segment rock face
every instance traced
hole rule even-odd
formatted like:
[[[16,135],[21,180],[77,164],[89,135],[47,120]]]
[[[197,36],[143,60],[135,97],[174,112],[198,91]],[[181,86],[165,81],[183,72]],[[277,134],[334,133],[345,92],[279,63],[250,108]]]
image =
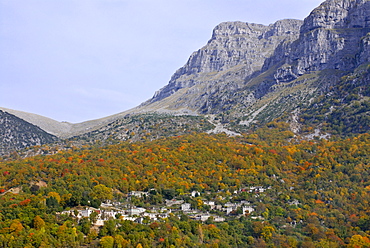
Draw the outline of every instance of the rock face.
[[[31,146],[40,145],[53,142],[58,139],[54,136],[49,134],[37,127],[13,115],[6,112],[0,110],[0,155],[7,153],[11,151],[17,150]]]
[[[359,64],[368,63],[370,62],[370,33],[368,33],[362,40],[360,46],[360,53],[358,62]]]
[[[291,65],[290,71],[284,74],[289,74],[289,79],[294,79],[301,75],[315,71],[319,71],[327,69],[333,69],[346,71],[352,70],[361,64],[369,61],[369,36],[367,35],[370,30],[370,2],[366,0],[327,0],[318,7],[305,19],[301,30],[299,39],[287,47],[279,47],[275,52],[274,56],[267,60],[264,66],[264,70],[268,70],[272,65],[277,64],[282,65],[287,64]],[[282,73],[278,71],[277,75]]]
[[[207,118],[215,120],[214,125],[227,126],[238,132],[249,131],[251,126],[265,123],[283,115],[294,114],[298,131],[298,121],[304,114],[299,106],[306,110],[311,107],[311,103],[318,99],[326,99],[320,106],[325,106],[317,112],[322,113],[326,108],[331,110],[325,115],[320,114],[322,119],[341,115],[344,124],[360,120],[364,123],[368,122],[369,110],[366,108],[370,94],[366,81],[356,78],[369,78],[370,68],[367,64],[370,60],[370,0],[327,0],[314,10],[304,21],[294,20],[282,20],[268,26],[241,22],[227,22],[219,24],[214,30],[211,38],[205,46],[192,54],[186,64],[175,72],[168,84],[157,92],[153,97],[136,108],[104,118],[76,124],[56,122],[46,118],[17,111],[10,112],[13,116],[1,111],[0,125],[5,125],[1,130],[3,139],[1,150],[10,143],[12,147],[23,147],[29,144],[41,144],[54,138],[29,127],[31,123],[61,138],[80,137],[84,139],[106,139],[118,133],[122,139],[129,139],[130,133],[148,131],[140,129],[144,126],[155,131],[154,138],[160,136],[160,128],[166,117],[145,117],[145,123],[135,117],[145,114],[195,115],[212,115],[207,117],[200,116],[200,120],[180,120],[165,127],[169,130],[177,130],[182,127],[184,133],[191,126],[200,131],[209,125]],[[346,116],[353,102],[347,101],[348,109],[340,112],[347,93],[359,101],[355,105],[364,104],[364,109],[353,118]],[[30,137],[20,126],[20,121],[14,119],[15,115],[26,121],[25,126],[30,129]],[[342,102],[332,98],[332,103],[341,103],[335,107],[326,100],[333,95],[342,97]],[[352,130],[369,130],[369,125],[361,127],[351,126]],[[181,123],[187,123],[188,127],[183,128]],[[312,119],[316,119],[316,114],[311,113]],[[14,123],[14,131],[9,123]],[[136,135],[138,139],[145,135]]]
[[[234,111],[238,117],[242,117],[254,106],[259,109],[264,109],[261,113],[272,117],[276,117],[289,108],[284,108],[280,111],[271,111],[267,114],[265,106],[256,104],[269,97],[276,100],[276,104],[283,103],[281,91],[289,92],[285,88],[300,84],[305,85],[290,104],[290,109],[297,105],[299,101],[313,97],[313,92],[320,88],[324,88],[334,84],[345,73],[349,73],[362,64],[370,62],[370,0],[327,0],[311,12],[304,22],[296,20],[282,20],[268,26],[239,22],[230,22],[222,23],[215,28],[212,36],[207,45],[192,54],[186,64],[173,75],[168,85],[157,92],[153,98],[143,104],[142,108],[173,111],[186,109],[199,114],[219,114]],[[324,70],[335,70],[330,75],[324,74]],[[306,85],[309,80],[311,85]]]
[[[276,47],[283,42],[291,41],[297,39],[299,34],[299,30],[303,22],[299,20],[282,20],[268,26],[241,22],[227,22],[219,24],[213,31],[213,34],[207,45],[192,54],[186,64],[173,75],[168,85],[158,91],[152,99],[148,103],[156,102],[173,94],[183,88],[189,88],[198,84],[203,84],[206,80],[214,85],[220,82],[227,80],[232,77],[236,83],[244,83],[245,78],[252,75],[255,72],[261,69],[266,59],[271,56]]]

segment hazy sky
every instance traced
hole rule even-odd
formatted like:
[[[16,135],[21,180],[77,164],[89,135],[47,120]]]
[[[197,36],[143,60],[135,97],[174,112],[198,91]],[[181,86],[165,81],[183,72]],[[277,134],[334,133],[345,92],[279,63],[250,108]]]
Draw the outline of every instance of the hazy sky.
[[[152,97],[156,91],[166,85],[174,72],[185,64],[190,54],[205,45],[210,38],[214,27],[223,21],[241,21],[259,23],[267,25],[281,19],[290,18],[303,19],[323,0],[163,0],[0,0],[0,106],[43,115],[60,121],[79,122],[106,116],[127,110]]]

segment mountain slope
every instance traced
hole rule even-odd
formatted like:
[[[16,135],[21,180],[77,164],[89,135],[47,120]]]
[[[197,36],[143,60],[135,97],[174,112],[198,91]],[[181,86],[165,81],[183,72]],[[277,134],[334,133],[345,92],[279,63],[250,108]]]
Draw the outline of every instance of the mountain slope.
[[[31,146],[40,145],[53,142],[58,139],[54,136],[47,133],[38,127],[31,124],[13,115],[6,112],[0,110],[0,154],[4,154],[8,152],[25,148]]]
[[[302,22],[298,20],[282,20],[268,26],[238,22],[230,22],[222,23],[214,29],[212,37],[206,46],[191,55],[186,65],[178,70],[172,77],[169,84],[156,93],[153,98],[142,105],[148,108],[152,106],[147,104],[155,103],[169,96],[174,96],[172,102],[167,100],[168,109],[172,109],[187,108],[199,112],[213,112],[207,110],[208,100],[215,92],[232,91],[238,91],[244,86],[246,78],[251,77],[253,74],[261,69],[266,59],[271,56],[276,47],[283,42],[287,42],[297,39]],[[178,94],[174,94],[181,90]]]
[[[55,120],[39,115],[11,109],[0,107],[0,111],[7,112],[36,126],[48,133],[56,136],[63,139],[68,138],[86,133],[104,126],[117,120],[133,112],[130,110],[114,115],[99,119],[87,121],[80,123],[59,122]]]
[[[364,133],[370,131],[370,65],[364,65],[355,70],[354,72],[343,77],[334,85],[330,87],[330,91],[325,94],[318,97],[305,109],[299,110],[302,112],[301,117],[301,123],[308,127],[313,126],[319,127],[325,130],[329,130],[335,134],[345,135],[353,133]]]
[[[25,112],[6,108],[0,107],[0,110],[9,113],[22,119],[34,125],[39,127],[45,131],[53,135],[58,136],[63,136],[63,134],[70,132],[73,125],[73,124],[66,122],[59,122],[49,118],[35,114]]]
[[[108,143],[115,141],[124,141],[126,140],[135,141],[154,140],[162,137],[177,136],[186,134],[190,134],[194,132],[204,132],[212,130],[215,127],[202,116],[187,116],[185,115],[177,116],[162,114],[154,114],[140,114],[124,117],[113,122],[96,130],[71,138],[76,144],[82,141],[82,144],[87,143],[93,144],[98,140],[99,142]]]
[[[212,38],[205,47],[192,55],[186,65],[175,73],[168,85],[155,94],[153,98],[142,105],[148,109],[152,108],[170,111],[180,111],[184,109],[188,109],[199,114],[217,114],[226,125],[232,123],[235,129],[246,130],[253,124],[261,124],[266,123],[287,113],[297,113],[304,114],[298,106],[309,106],[313,100],[329,93],[331,88],[340,83],[343,76],[355,75],[355,69],[369,62],[370,28],[370,2],[363,0],[328,0],[312,11],[303,23],[286,20],[280,21],[268,27],[239,23],[226,23],[216,27]],[[270,47],[259,45],[268,43],[270,37],[281,37],[270,43]],[[235,40],[239,40],[237,53],[232,45]],[[253,42],[260,50],[254,47],[249,51],[248,42]],[[241,26],[250,32],[240,32]],[[244,51],[248,56],[240,56],[240,51]],[[359,95],[363,102],[369,101]],[[263,55],[256,59],[256,53]],[[300,27],[299,36],[296,30]],[[220,56],[226,53],[230,56]],[[266,49],[267,53],[260,53]],[[234,53],[237,59],[233,59]],[[256,65],[253,69],[250,65]],[[364,85],[367,81],[361,81]]]
[[[214,30],[211,38],[205,46],[192,54],[187,63],[174,74],[168,84],[157,92],[152,98],[137,107],[118,114],[99,119],[76,124],[58,122],[38,116],[16,111],[9,112],[59,137],[89,140],[128,139],[139,140],[152,129],[156,130],[151,138],[160,137],[158,126],[171,116],[183,116],[166,123],[167,134],[183,134],[182,124],[194,124],[191,130],[208,131],[215,125],[221,130],[230,129],[237,133],[247,132],[278,118],[291,124],[292,130],[297,134],[307,134],[310,125],[323,132],[344,133],[360,133],[369,131],[369,127],[366,123],[369,115],[368,68],[370,53],[370,0],[327,0],[314,10],[304,21],[294,20],[281,20],[268,26],[241,22],[227,22],[219,24]],[[129,135],[133,131],[137,135]],[[357,121],[362,124],[354,125]]]

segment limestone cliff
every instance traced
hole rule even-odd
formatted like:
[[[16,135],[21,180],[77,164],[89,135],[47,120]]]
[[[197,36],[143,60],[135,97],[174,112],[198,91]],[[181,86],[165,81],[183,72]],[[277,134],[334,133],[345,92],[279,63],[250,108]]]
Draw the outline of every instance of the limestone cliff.
[[[201,131],[210,126],[206,119],[215,120],[210,124],[217,125],[221,124],[237,132],[246,132],[251,128],[283,116],[289,116],[293,121],[294,130],[299,130],[298,120],[306,119],[317,125],[318,116],[328,124],[337,122],[338,116],[343,120],[338,129],[342,130],[346,126],[357,132],[364,132],[370,130],[368,124],[370,91],[366,80],[370,73],[370,0],[327,0],[314,10],[304,21],[294,20],[281,20],[268,26],[259,24],[240,22],[224,22],[215,27],[211,38],[205,46],[192,54],[186,64],[175,72],[168,84],[157,92],[153,97],[136,108],[104,118],[76,124],[56,122],[42,117],[16,111],[11,113],[61,138],[80,137],[92,140],[99,139],[109,139],[115,135],[121,139],[129,139],[131,133],[142,132],[147,136],[147,130],[139,128],[146,126],[151,130],[155,130],[153,137],[159,137],[161,125],[168,116],[184,115],[165,127],[169,130],[181,130],[177,133],[189,131],[189,126]],[[359,113],[349,115],[352,105],[359,106]],[[198,120],[183,120],[195,115],[200,115]],[[359,122],[361,126],[349,126],[349,122]],[[309,108],[317,110],[309,113]],[[142,122],[140,118],[144,119],[147,123]],[[185,129],[183,123],[188,125]],[[138,134],[136,138],[143,137]]]
[[[369,43],[368,32],[370,32],[370,1],[364,0],[328,0],[312,11],[310,15],[305,19],[301,29],[299,39],[295,42],[286,47],[279,46],[276,50],[274,56],[267,60],[264,66],[264,70],[268,70],[274,64],[282,65],[287,64],[291,66],[288,73],[290,81],[301,75],[315,71],[319,71],[327,69],[332,69],[346,71],[352,70],[361,64],[369,61]],[[285,70],[286,66],[282,66],[276,75]]]
[[[212,37],[205,46],[191,55],[187,63],[173,75],[168,85],[157,92],[153,98],[141,105],[142,109],[167,112],[180,112],[185,110],[199,114],[231,114],[237,118],[245,118],[252,113],[257,113],[267,120],[278,117],[284,112],[292,110],[303,101],[308,101],[316,95],[320,94],[338,81],[340,77],[351,72],[361,65],[370,61],[370,35],[370,1],[364,0],[327,0],[315,9],[311,13],[304,21],[292,20],[282,20],[268,26],[239,22],[230,22],[222,23],[214,29]]]
[[[183,88],[189,88],[195,85],[207,83],[213,86],[217,84],[232,80],[234,81],[234,87],[239,88],[244,82],[245,78],[260,70],[266,59],[270,57],[275,49],[280,43],[295,40],[298,36],[302,21],[296,20],[282,20],[268,26],[257,24],[238,22],[227,22],[219,24],[213,31],[212,37],[205,46],[192,54],[186,64],[173,75],[168,85],[158,91],[152,99],[146,103],[152,103],[168,97]]]

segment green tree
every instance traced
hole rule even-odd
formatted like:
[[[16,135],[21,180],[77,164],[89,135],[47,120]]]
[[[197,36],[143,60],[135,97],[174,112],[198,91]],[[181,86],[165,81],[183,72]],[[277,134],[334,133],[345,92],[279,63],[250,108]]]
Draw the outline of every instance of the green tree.
[[[101,201],[108,200],[114,199],[113,198],[113,193],[112,189],[102,184],[97,184],[99,185],[94,186],[91,193],[90,194],[93,199],[97,199]]]
[[[99,246],[103,248],[113,248],[114,246],[114,238],[111,236],[107,236],[103,237],[100,241]]]
[[[46,205],[52,210],[57,210],[59,209],[59,205],[58,201],[55,197],[51,196],[47,198],[46,201]]]
[[[128,241],[124,239],[121,235],[118,235],[114,236],[114,247],[117,248],[123,248],[128,247],[129,243]]]

